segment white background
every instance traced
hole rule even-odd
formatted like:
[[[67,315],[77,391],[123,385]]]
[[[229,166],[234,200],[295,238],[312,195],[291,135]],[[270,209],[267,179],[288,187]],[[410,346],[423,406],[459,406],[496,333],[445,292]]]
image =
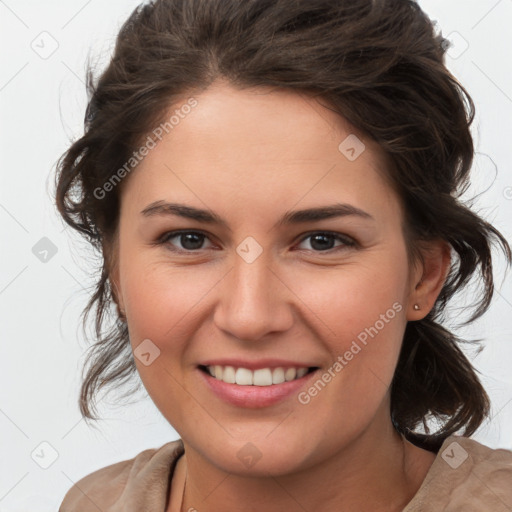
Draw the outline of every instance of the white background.
[[[88,50],[103,63],[109,55],[119,27],[138,2],[134,0],[70,0],[66,1],[0,0],[0,180],[1,271],[0,276],[1,345],[0,370],[0,512],[26,511],[37,512],[57,510],[66,491],[79,478],[103,466],[132,457],[144,449],[158,447],[178,436],[143,392],[129,405],[103,405],[99,410],[104,419],[93,430],[81,418],[77,404],[81,370],[86,347],[79,330],[79,315],[90,294],[92,259],[85,246],[60,222],[50,198],[56,161],[72,139],[81,135],[86,98],[83,80]],[[477,203],[480,213],[511,239],[512,195],[511,142],[512,94],[512,0],[422,0],[420,4],[454,42],[446,63],[476,101],[477,111],[474,133],[478,153],[474,169],[474,185],[469,193],[483,192]],[[460,333],[486,339],[486,349],[473,359],[492,400],[493,420],[472,437],[488,446],[512,449],[512,345],[511,341],[512,293],[510,273],[504,281],[503,258],[496,260],[497,294],[490,310],[482,320]],[[58,252],[44,264],[31,251],[42,237],[50,238]],[[56,51],[44,60],[31,48],[45,36],[45,49],[58,44]],[[51,462],[52,450],[41,442],[49,443],[59,456],[47,470],[40,467],[31,456],[33,452],[46,454],[37,460]],[[114,393],[108,402],[116,402]]]

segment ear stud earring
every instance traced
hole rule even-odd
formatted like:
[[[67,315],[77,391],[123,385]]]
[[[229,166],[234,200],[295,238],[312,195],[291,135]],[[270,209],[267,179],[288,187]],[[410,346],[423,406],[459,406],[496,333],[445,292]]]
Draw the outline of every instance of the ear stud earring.
[[[420,310],[420,306],[418,304],[414,304],[414,310]]]

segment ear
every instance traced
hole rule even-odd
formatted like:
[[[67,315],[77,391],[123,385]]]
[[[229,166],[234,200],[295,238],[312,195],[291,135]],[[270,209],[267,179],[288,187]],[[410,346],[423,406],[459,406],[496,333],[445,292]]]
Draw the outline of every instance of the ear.
[[[117,256],[118,254],[116,242],[111,245],[103,243],[103,255],[108,272],[108,280],[110,284],[113,299],[116,304],[119,317],[124,319],[126,316],[122,313],[125,309],[123,298],[120,285],[119,272],[118,260]]]
[[[119,276],[116,267],[115,271],[111,272],[109,276],[109,280],[111,285],[112,291],[113,299],[117,306],[118,313],[121,318],[125,318],[125,314],[121,313],[125,308],[122,294],[120,289]]]
[[[420,320],[426,316],[431,310],[444,284],[450,268],[451,260],[451,246],[444,240],[431,240],[433,241],[423,242],[420,251],[421,257],[419,262],[414,267],[410,280],[409,298],[407,306],[407,320]],[[420,309],[415,309],[416,304]]]

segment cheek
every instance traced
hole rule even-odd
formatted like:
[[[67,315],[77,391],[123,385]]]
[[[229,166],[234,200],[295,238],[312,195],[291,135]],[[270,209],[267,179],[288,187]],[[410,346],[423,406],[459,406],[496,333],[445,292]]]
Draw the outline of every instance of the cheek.
[[[135,260],[127,267],[123,287],[124,295],[130,320],[130,326],[136,338],[148,338],[158,340],[173,338],[172,347],[179,348],[182,333],[190,323],[195,314],[201,307],[201,301],[212,287],[215,281],[214,277],[206,273],[182,268],[173,268],[168,265],[160,263],[138,266]],[[137,340],[132,339],[132,345]]]
[[[398,358],[406,323],[405,304],[407,285],[407,263],[405,251],[387,249],[374,252],[363,260],[322,273],[309,274],[305,273],[296,279],[298,286],[294,290],[315,314],[315,323],[320,326],[324,346],[330,354],[332,364],[339,363],[333,370],[336,375],[343,375],[335,381],[351,392],[345,399],[357,406],[357,400],[380,400],[392,379]]]
[[[392,305],[397,302],[403,307],[407,289],[407,264],[405,255],[398,251],[379,250],[359,260],[355,260],[335,268],[318,270],[314,272],[305,271],[294,278],[294,291],[316,313],[321,321],[335,333],[356,336],[367,327],[371,326],[391,309],[387,316],[396,317],[397,307]]]
[[[128,324],[130,341],[134,355],[134,359],[142,382],[155,404],[173,425],[180,426],[188,421],[183,415],[194,416],[190,408],[190,395],[183,392],[183,383],[186,377],[188,347],[197,330],[202,301],[218,279],[200,272],[182,268],[173,268],[160,262],[148,265],[134,258],[124,269],[123,295],[129,320]],[[137,355],[144,352],[138,347],[149,346],[147,340],[151,340],[150,349],[152,359],[158,353],[148,366]]]

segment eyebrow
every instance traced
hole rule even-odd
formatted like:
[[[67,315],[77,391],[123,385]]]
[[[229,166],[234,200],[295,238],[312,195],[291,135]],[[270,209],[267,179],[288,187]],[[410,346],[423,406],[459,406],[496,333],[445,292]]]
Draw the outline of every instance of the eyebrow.
[[[365,219],[375,220],[374,217],[367,212],[350,204],[338,203],[332,205],[292,211],[285,213],[281,219],[277,222],[277,225],[289,225],[310,222],[316,222],[327,219],[339,217],[356,216]],[[197,208],[177,203],[170,203],[162,200],[151,203],[140,212],[143,216],[148,217],[159,215],[168,215],[177,216],[210,224],[217,224],[230,229],[226,221],[211,211]]]

